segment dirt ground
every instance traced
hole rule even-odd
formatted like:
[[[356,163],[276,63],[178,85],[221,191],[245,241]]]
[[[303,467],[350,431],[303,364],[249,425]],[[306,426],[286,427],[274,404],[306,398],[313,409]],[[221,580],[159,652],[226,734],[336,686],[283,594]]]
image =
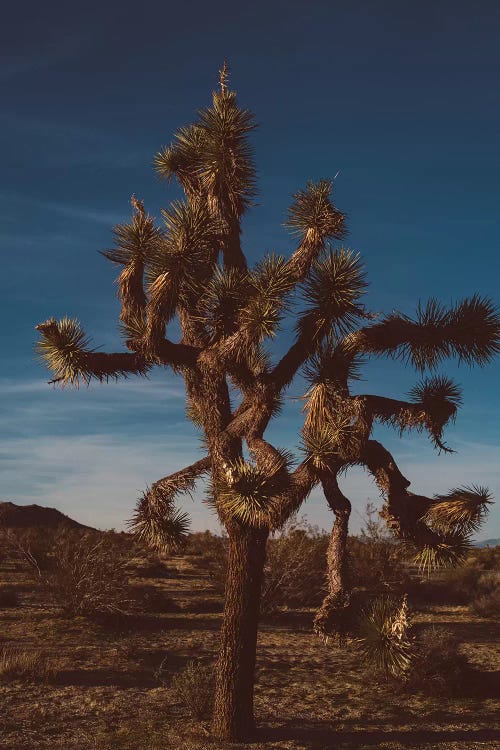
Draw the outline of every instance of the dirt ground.
[[[0,749],[5,750],[106,750],[110,748],[133,750],[198,750],[237,747],[247,750],[367,749],[471,750],[500,748],[499,714],[500,666],[498,623],[471,615],[466,607],[435,606],[414,614],[415,623],[431,622],[459,633],[465,649],[480,673],[477,697],[447,699],[427,697],[377,682],[374,676],[361,669],[353,652],[323,643],[311,633],[311,612],[289,612],[273,622],[263,623],[259,640],[256,709],[261,733],[254,743],[236,746],[211,741],[206,729],[192,721],[171,684],[172,677],[192,658],[213,658],[216,654],[221,602],[212,592],[209,580],[186,559],[180,556],[168,562],[169,577],[139,581],[156,587],[175,600],[179,611],[129,617],[118,628],[82,619],[65,619],[47,606],[21,570],[4,566],[0,570],[0,582],[15,585],[20,597],[19,606],[0,609],[0,645],[42,649],[57,662],[58,673],[47,684],[0,683]]]

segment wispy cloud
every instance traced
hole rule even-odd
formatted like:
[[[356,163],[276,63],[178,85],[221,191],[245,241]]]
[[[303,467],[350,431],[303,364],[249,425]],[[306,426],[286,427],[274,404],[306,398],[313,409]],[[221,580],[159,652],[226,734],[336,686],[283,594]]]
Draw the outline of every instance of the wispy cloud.
[[[53,436],[42,439],[27,438],[0,441],[0,458],[4,466],[2,498],[22,502],[33,502],[56,507],[80,521],[94,526],[122,528],[132,511],[138,494],[155,480],[188,464],[200,457],[201,453],[195,437],[179,430],[176,434],[147,438],[144,434],[120,437],[116,434],[91,434],[84,436],[65,437]],[[497,447],[470,443],[460,459],[444,465],[438,457],[434,460],[415,458],[402,462],[401,468],[413,480],[410,490],[430,495],[446,491],[454,486],[475,481],[488,485],[500,497],[500,470]],[[355,532],[361,527],[364,508],[369,498],[380,506],[378,490],[369,475],[359,468],[347,473],[341,480],[342,489],[353,502],[351,530]],[[218,521],[203,501],[203,487],[199,487],[193,503],[189,498],[181,498],[181,504],[191,514],[194,529],[218,528]],[[300,511],[312,522],[328,530],[331,526],[333,518],[320,491],[316,489]],[[487,522],[478,536],[483,538],[500,537],[500,507],[493,506]]]
[[[3,201],[13,200],[22,204],[68,217],[105,225],[108,227],[126,220],[126,209],[122,212],[117,212],[110,209],[90,207],[31,197],[15,193],[2,193],[0,195]]]

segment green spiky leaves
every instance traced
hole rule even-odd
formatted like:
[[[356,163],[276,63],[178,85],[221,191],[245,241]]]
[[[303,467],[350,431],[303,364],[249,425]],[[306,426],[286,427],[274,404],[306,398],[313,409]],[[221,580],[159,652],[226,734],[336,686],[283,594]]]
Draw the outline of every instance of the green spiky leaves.
[[[456,533],[467,534],[477,532],[484,520],[488,507],[492,502],[492,497],[488,489],[484,487],[478,487],[474,486],[457,488],[444,495],[437,495],[422,520],[436,531],[444,533]]]
[[[342,342],[336,344],[330,339],[318,347],[317,351],[313,354],[304,367],[304,375],[311,385],[330,384],[344,389],[349,382],[360,379],[361,369],[363,358]]]
[[[239,217],[250,203],[255,193],[255,170],[248,135],[256,126],[251,112],[238,107],[235,92],[223,91],[214,93],[212,107],[201,110],[195,123],[178,131],[171,147],[162,149],[155,159],[155,165],[159,174],[166,179],[176,176],[188,194],[206,198],[214,215],[226,221],[230,215]]]
[[[248,278],[247,273],[236,268],[224,269],[216,267],[214,274],[207,284],[203,295],[200,300],[199,307],[201,319],[209,330],[212,343],[229,336],[236,331],[240,310],[244,305],[246,292],[248,288]]]
[[[387,596],[375,599],[369,607],[365,609],[361,616],[358,629],[360,651],[363,659],[370,668],[384,674],[386,678],[390,676],[399,677],[404,676],[410,668],[412,653],[412,646],[408,633],[408,618],[406,597],[399,599]]]
[[[421,573],[429,574],[439,569],[454,568],[464,563],[471,549],[471,545],[467,536],[460,532],[455,532],[436,537],[435,541],[426,544],[419,549],[415,556],[414,561]]]
[[[266,468],[259,468],[254,464],[241,459],[229,464],[224,464],[223,471],[214,484],[211,492],[218,511],[222,516],[235,519],[246,525],[256,528],[262,527],[273,528],[281,521],[281,497],[288,490],[290,478],[289,471],[290,457],[284,452],[278,454],[274,460],[267,463]]]
[[[132,531],[141,542],[161,552],[169,552],[177,550],[183,545],[189,530],[189,518],[187,514],[177,510],[174,503],[178,494],[190,494],[195,486],[196,479],[208,471],[211,463],[207,457],[157,482],[145,491],[139,499],[133,517],[128,523]]]
[[[418,551],[415,560],[421,572],[430,573],[437,569],[442,568],[456,567],[464,562],[470,550],[471,545],[470,534],[477,532],[484,520],[489,505],[492,501],[491,495],[487,488],[473,486],[469,487],[456,488],[444,495],[436,495],[430,503],[425,513],[420,520],[431,533],[424,534],[424,543]]]
[[[436,376],[423,380],[411,389],[409,393],[410,399],[423,410],[423,419],[434,443],[441,450],[451,452],[442,442],[443,430],[445,426],[450,420],[454,421],[458,409],[462,402],[462,392],[459,386],[446,376]]]
[[[272,254],[265,257],[264,261],[260,262],[249,276],[249,286],[247,293],[250,299],[240,313],[240,322],[250,340],[256,342],[274,336],[276,329],[282,318],[283,311],[287,309],[286,298],[293,287],[294,281],[284,257]]]
[[[179,550],[183,545],[187,537],[190,525],[189,516],[174,507],[172,498],[169,493],[165,493],[158,489],[151,488],[142,495],[138,502],[134,517],[129,524],[140,542],[163,554]]]
[[[131,223],[118,225],[112,230],[116,246],[112,249],[101,251],[103,255],[114,263],[125,266],[133,262],[144,263],[151,252],[161,238],[161,231],[155,227],[154,219],[145,213],[142,203],[132,196],[133,205],[135,209],[133,214]]]
[[[364,270],[359,255],[343,248],[335,252],[330,252],[313,263],[303,289],[303,296],[307,304],[305,312],[300,316],[297,326],[299,335],[319,342],[323,337],[333,332],[339,336],[347,334],[361,318],[365,317],[365,313],[359,301],[367,286]]]
[[[433,299],[429,300],[426,305],[418,305],[416,319],[397,313],[393,313],[385,317],[381,322],[362,330],[361,344],[363,351],[380,354],[386,354],[412,364],[418,370],[435,369],[443,359],[455,356],[460,360],[470,365],[475,364],[484,365],[500,351],[500,316],[498,310],[490,300],[474,295],[448,309]]]
[[[289,210],[286,225],[303,240],[308,240],[312,242],[322,242],[329,238],[334,239],[340,239],[345,236],[345,215],[333,205],[330,198],[332,190],[332,182],[328,180],[321,180],[317,183],[309,182],[305,190],[298,191],[293,197],[293,202]]]
[[[172,203],[168,211],[162,211],[166,229],[163,241],[157,244],[148,258],[146,269],[149,298],[147,309],[149,334],[155,338],[163,337],[165,326],[175,313],[176,309],[179,304],[189,307],[211,275],[217,258],[218,247],[219,225],[209,212],[206,206],[198,201],[177,201]]]
[[[58,321],[52,318],[35,327],[41,334],[41,338],[35,346],[38,356],[54,375],[54,381],[64,385],[72,385],[78,387],[82,384],[88,385],[92,379],[101,381],[113,378],[125,377],[130,374],[137,374],[144,375],[147,371],[147,367],[143,359],[139,355],[123,353],[111,354],[102,353],[89,348],[90,340],[77,320],[66,317]]]

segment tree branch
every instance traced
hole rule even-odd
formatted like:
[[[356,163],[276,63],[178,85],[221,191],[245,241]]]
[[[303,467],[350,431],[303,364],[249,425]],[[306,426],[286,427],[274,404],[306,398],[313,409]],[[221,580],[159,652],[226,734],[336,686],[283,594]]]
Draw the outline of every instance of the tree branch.
[[[327,571],[328,593],[314,618],[314,631],[324,639],[333,633],[343,634],[343,618],[350,603],[351,587],[349,571],[347,543],[348,537],[348,526],[351,509],[351,504],[340,490],[335,473],[324,470],[321,474],[321,481],[326,500],[335,517],[327,552]]]

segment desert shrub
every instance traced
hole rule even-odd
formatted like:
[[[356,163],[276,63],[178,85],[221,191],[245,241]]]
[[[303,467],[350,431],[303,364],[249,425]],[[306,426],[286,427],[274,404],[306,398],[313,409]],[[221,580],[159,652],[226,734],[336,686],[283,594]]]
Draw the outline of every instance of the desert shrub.
[[[18,594],[14,588],[7,586],[2,586],[0,589],[0,608],[16,607],[19,606],[19,598]]]
[[[213,708],[215,680],[214,670],[212,666],[199,661],[194,660],[189,662],[183,671],[174,676],[172,683],[172,688],[182,702],[188,709],[192,717],[199,721],[205,720],[210,718]]]
[[[327,535],[311,525],[304,519],[296,520],[287,523],[281,531],[271,537],[268,542],[261,605],[261,613],[265,615],[272,614],[282,606],[299,607],[317,606],[324,596],[325,588]],[[216,592],[222,594],[224,590],[227,566],[227,537],[206,532],[191,535],[187,548],[187,554],[193,555],[197,566],[208,572],[213,587]]]
[[[57,672],[57,666],[55,662],[49,658],[41,651],[36,649],[32,650],[25,650],[13,648],[2,648],[0,651],[0,681],[7,682],[13,681],[32,682],[46,682],[54,678]]]
[[[349,537],[348,547],[350,559],[352,583],[354,587],[375,593],[383,591],[389,592],[406,590],[408,581],[408,575],[406,568],[408,553],[404,546],[394,540],[385,523],[380,517],[373,503],[367,503],[364,515],[364,525],[358,537]]]
[[[214,547],[215,546],[220,546],[220,542],[224,537],[215,534],[208,530],[201,532],[194,532],[189,535],[184,552],[185,555],[196,557],[211,557]]]
[[[460,642],[450,630],[433,627],[429,627],[422,630],[416,640],[414,648],[414,654],[406,682],[408,689],[417,691],[434,696],[442,696],[460,694],[466,686],[471,674],[471,668],[467,658],[460,650]]]
[[[1,531],[2,543],[7,558],[17,563],[26,563],[40,575],[42,572],[50,570],[53,564],[52,550],[58,531],[52,528],[29,528],[19,528],[5,529]]]
[[[267,550],[267,557],[264,573],[261,608],[263,614],[271,614],[281,607],[302,607],[319,606],[326,592],[326,552],[328,544],[328,535],[316,527],[309,525],[305,519],[289,521],[280,532],[269,540]]]
[[[65,614],[71,616],[90,616],[103,613],[119,613],[125,611],[132,601],[126,568],[128,559],[123,546],[113,533],[83,533],[66,530],[59,533],[52,548],[53,564],[49,573],[43,579],[43,584],[54,603],[58,605]]]
[[[487,586],[488,591],[480,589],[480,580],[489,573],[496,571],[500,568],[500,547],[495,548],[471,549],[467,558],[463,564],[455,568],[439,571],[424,579],[412,581],[408,586],[408,591],[412,600],[429,604],[435,603],[444,604],[468,604],[472,606],[472,602],[482,596],[488,597],[491,586]]]
[[[500,572],[491,570],[482,574],[478,580],[475,594],[472,598],[470,604],[472,610],[481,616],[486,617],[496,617],[500,616]]]

